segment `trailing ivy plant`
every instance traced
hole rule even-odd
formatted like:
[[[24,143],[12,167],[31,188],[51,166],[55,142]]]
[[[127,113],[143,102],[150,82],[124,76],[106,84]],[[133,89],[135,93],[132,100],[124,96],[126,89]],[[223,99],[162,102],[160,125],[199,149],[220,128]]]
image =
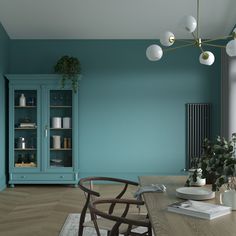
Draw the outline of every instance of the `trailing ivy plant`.
[[[80,72],[81,72],[80,63],[78,59],[74,57],[70,57],[65,55],[66,56],[63,56],[59,59],[54,67],[55,72],[59,74],[62,74],[62,78],[61,83],[63,89],[67,80],[70,81],[73,92],[75,92],[76,93],[79,86],[79,83],[78,83]]]

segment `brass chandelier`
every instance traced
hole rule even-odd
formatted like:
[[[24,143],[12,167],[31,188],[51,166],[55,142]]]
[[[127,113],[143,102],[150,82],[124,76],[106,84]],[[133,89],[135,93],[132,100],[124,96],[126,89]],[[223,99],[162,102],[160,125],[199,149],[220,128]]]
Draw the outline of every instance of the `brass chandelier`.
[[[188,40],[176,39],[173,33],[168,31],[161,35],[160,39],[160,43],[164,46],[169,48],[162,49],[159,45],[154,44],[149,46],[146,51],[147,58],[151,61],[157,61],[161,59],[163,55],[163,52],[170,51],[180,48],[186,48],[184,47],[194,46],[199,48],[201,52],[199,59],[200,63],[206,65],[211,65],[215,62],[215,57],[213,53],[209,51],[204,50],[205,46],[224,48],[226,49],[226,53],[231,57],[236,55],[236,27],[233,31],[232,34],[213,39],[209,39],[203,40],[199,35],[199,0],[197,0],[197,20],[192,16],[187,16],[183,19],[182,24],[184,29],[192,35],[193,40]],[[231,39],[225,46],[214,44],[211,42],[223,39]],[[171,47],[176,41],[180,41],[186,44],[176,47]]]

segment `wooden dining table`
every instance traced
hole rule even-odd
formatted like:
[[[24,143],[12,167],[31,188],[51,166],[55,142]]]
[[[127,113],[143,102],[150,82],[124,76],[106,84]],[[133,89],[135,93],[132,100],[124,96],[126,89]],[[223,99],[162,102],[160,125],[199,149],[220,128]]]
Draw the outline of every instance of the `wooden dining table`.
[[[155,236],[236,236],[236,211],[232,211],[232,213],[212,220],[207,220],[171,212],[168,212],[167,209],[168,205],[177,201],[181,201],[182,200],[176,197],[176,188],[183,187],[187,179],[187,176],[139,176],[140,185],[143,186],[153,184],[163,184],[167,187],[166,192],[162,193],[155,192],[145,193],[143,195],[144,200],[149,216],[153,229]],[[219,195],[221,194],[217,191],[215,199],[204,201],[211,203],[219,204]],[[212,188],[206,185],[205,188]]]

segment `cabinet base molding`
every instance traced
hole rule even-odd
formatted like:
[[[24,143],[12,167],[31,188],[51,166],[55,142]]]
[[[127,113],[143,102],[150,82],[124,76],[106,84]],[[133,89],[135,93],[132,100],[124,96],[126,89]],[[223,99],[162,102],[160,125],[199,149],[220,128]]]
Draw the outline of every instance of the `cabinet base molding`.
[[[78,174],[70,173],[11,173],[9,183],[10,185],[19,184],[77,184],[78,182],[78,177],[77,179]]]

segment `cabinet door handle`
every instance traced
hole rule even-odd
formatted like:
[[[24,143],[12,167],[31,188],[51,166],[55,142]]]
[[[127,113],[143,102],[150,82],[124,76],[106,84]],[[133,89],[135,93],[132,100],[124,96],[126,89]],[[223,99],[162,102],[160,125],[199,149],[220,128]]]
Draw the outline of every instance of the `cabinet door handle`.
[[[45,139],[48,135],[48,126],[46,124],[45,129]]]

